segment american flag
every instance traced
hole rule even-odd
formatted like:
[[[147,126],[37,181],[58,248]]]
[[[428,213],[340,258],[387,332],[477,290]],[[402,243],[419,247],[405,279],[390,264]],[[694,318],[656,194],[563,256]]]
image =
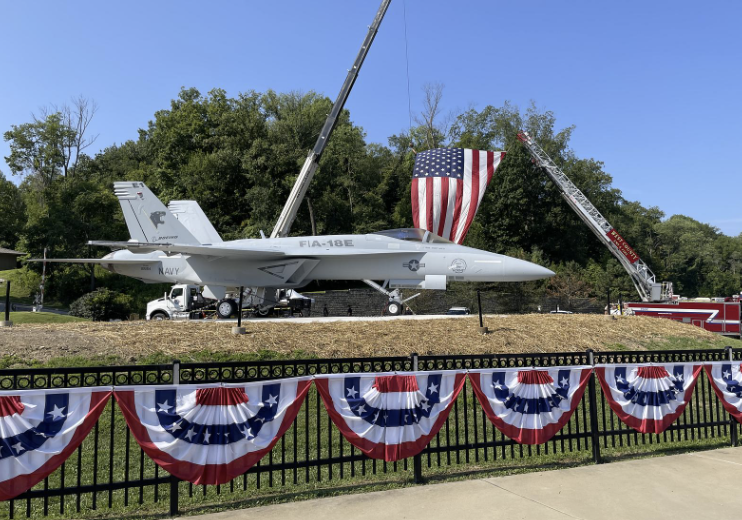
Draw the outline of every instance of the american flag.
[[[486,188],[505,153],[458,148],[438,148],[418,153],[416,157],[411,190],[413,221],[415,227],[425,229],[459,244],[463,242],[484,194]]]

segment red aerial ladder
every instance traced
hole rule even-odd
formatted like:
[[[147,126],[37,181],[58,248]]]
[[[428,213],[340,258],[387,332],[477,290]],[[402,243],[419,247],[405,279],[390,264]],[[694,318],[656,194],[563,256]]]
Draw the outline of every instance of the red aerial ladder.
[[[535,163],[543,169],[569,205],[618,260],[630,276],[641,298],[642,302],[624,304],[632,314],[660,317],[695,325],[710,331],[726,335],[740,336],[740,296],[728,298],[708,298],[691,300],[683,299],[673,295],[671,282],[658,283],[654,274],[649,267],[578,188],[571,181],[546,153],[530,136],[527,132],[520,132],[518,136],[530,153]]]
[[[518,133],[518,139],[523,142],[533,158],[534,162],[544,170],[549,178],[553,182],[569,205],[618,260],[630,276],[642,300],[646,302],[651,301],[668,301],[672,299],[672,286],[671,282],[658,283],[654,274],[649,267],[578,188],[571,181],[538,144],[531,138],[527,132]]]

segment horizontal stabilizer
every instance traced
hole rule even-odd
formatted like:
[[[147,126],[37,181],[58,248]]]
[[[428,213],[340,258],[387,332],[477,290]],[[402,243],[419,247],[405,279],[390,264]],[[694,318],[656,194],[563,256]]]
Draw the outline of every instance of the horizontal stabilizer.
[[[87,245],[93,246],[106,247],[113,249],[127,249],[142,253],[147,253],[155,251],[163,251],[174,244],[168,243],[147,242],[125,241],[88,241]]]

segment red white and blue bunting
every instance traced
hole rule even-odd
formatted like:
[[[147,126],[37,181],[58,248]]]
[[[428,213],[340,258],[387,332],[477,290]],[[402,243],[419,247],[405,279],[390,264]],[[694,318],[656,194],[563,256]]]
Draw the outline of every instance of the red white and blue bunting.
[[[665,364],[597,365],[595,369],[606,398],[611,408],[624,423],[641,433],[661,433],[681,415],[690,398],[702,368],[702,364],[684,363],[669,363]]]
[[[515,368],[472,370],[468,374],[475,393],[488,418],[504,435],[521,444],[541,444],[551,439],[569,420],[584,394],[592,370],[590,366],[544,368]]]
[[[0,501],[10,499],[28,490],[58,468],[80,445],[101,414],[111,394],[111,387],[81,388],[0,392]]]
[[[716,394],[721,401],[726,411],[735,418],[738,422],[742,423],[742,366],[739,361],[736,362],[716,362],[704,365],[707,375]]]
[[[337,374],[237,384],[220,384],[78,388],[0,392],[0,502],[20,495],[57,469],[82,442],[98,419],[113,392],[136,441],[156,463],[176,477],[194,484],[223,484],[244,473],[269,452],[294,421],[313,380],[332,421],[348,441],[372,458],[394,461],[418,455],[443,426],[465,382],[467,370],[425,372]],[[589,366],[487,369],[468,371],[474,392],[490,421],[506,436],[521,444],[540,444],[548,441],[568,423],[585,392],[592,370]],[[661,433],[682,414],[691,396],[703,365],[690,363],[599,365],[594,369],[610,407],[624,423],[642,433]],[[704,364],[711,383],[724,408],[742,424],[742,367],[739,361]]]
[[[346,439],[369,457],[389,461],[394,461],[413,456],[421,452],[442,426],[449,414],[454,401],[463,387],[465,380],[465,371],[441,371],[437,372],[417,372],[372,374],[341,374],[316,377],[315,382],[331,419]]]
[[[114,394],[132,433],[143,450],[160,466],[180,479],[199,485],[223,484],[244,473],[262,458],[291,426],[311,385],[311,377],[239,384],[132,387],[117,387]]]

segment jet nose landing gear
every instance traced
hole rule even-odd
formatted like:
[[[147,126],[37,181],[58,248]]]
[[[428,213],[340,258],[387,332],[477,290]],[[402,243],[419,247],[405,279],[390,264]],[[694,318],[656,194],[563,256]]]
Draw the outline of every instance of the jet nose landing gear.
[[[387,306],[386,311],[390,316],[397,316],[402,314],[403,310],[403,306],[401,302],[394,300],[390,300]]]
[[[365,279],[363,281],[369,286],[388,297],[388,302],[385,308],[385,314],[392,316],[398,316],[406,313],[406,309],[409,311],[409,307],[404,304],[420,295],[419,293],[404,299],[399,289],[387,290],[386,288],[390,281],[386,280],[382,286],[371,280]]]

